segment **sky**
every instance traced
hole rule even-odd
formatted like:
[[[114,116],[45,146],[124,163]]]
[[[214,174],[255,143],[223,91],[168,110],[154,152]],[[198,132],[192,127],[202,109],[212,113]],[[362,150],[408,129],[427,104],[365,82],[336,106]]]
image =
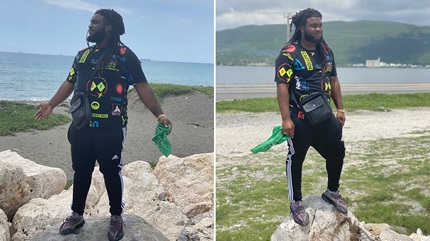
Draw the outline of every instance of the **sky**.
[[[423,26],[430,26],[430,0],[296,0],[294,1],[288,0],[216,0],[216,30],[220,30],[234,28],[245,25],[287,24],[287,16],[294,14],[300,10],[310,7],[318,10],[322,13],[323,21],[331,21],[340,20],[345,21],[368,20],[377,20],[392,21]]]
[[[122,15],[125,25],[126,34],[121,37],[122,42],[132,49],[140,59],[203,63],[214,63],[214,0],[124,0],[120,1],[106,0],[101,1],[87,0],[1,0],[0,13],[0,28],[2,32],[0,40],[0,51],[11,52],[16,52],[75,56],[78,51],[86,47],[86,34],[90,20],[96,10],[103,8],[114,9]]]

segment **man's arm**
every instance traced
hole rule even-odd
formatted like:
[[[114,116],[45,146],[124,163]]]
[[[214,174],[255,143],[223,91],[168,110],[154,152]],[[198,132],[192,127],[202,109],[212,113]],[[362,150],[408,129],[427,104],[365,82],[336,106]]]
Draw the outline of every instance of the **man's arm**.
[[[340,83],[336,75],[330,78],[331,84],[331,97],[336,107],[337,111],[336,115],[342,126],[344,126],[345,121],[346,121],[342,98],[341,89]]]
[[[164,114],[161,108],[159,103],[156,98],[152,88],[147,82],[142,82],[135,85],[134,86],[135,89],[144,105],[150,110],[153,115],[157,118],[159,122],[163,124],[167,127],[169,124],[171,127],[172,123],[167,118]]]
[[[35,119],[40,120],[45,118],[49,116],[49,115],[57,105],[61,103],[68,98],[73,91],[74,89],[74,84],[71,83],[67,81],[64,81],[53,97],[47,102],[41,103],[35,106],[35,108],[39,108],[39,109],[35,114]]]
[[[283,83],[277,83],[277,95],[278,105],[281,113],[282,121],[282,128],[283,132],[292,138],[294,137],[294,129],[295,127],[293,122],[290,117],[289,98],[288,85]]]

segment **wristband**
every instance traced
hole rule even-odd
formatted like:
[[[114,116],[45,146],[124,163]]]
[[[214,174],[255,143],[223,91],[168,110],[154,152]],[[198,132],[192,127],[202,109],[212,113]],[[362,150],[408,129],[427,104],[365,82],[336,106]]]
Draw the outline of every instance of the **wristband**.
[[[164,117],[167,118],[165,114],[160,114],[157,118],[158,122],[160,119],[160,118]]]
[[[345,113],[345,110],[343,109],[337,109],[337,112]]]

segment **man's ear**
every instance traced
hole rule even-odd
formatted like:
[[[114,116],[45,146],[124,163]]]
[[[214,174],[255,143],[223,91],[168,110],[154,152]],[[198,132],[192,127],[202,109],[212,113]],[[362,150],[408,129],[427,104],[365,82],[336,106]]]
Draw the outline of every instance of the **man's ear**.
[[[109,32],[111,32],[112,28],[112,26],[113,25],[109,24],[105,26],[105,30]]]
[[[302,24],[299,28],[301,32],[304,32],[305,26],[303,25]]]

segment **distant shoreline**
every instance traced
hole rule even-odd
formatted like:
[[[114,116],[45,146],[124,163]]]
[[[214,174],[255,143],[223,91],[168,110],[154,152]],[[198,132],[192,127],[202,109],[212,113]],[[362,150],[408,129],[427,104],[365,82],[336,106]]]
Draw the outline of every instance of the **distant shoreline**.
[[[342,92],[343,95],[363,94],[375,93],[396,94],[421,93],[430,92],[430,84],[341,84]],[[269,97],[276,97],[276,85],[274,84],[272,85],[220,85],[216,86],[216,100],[218,101],[222,100],[237,99],[262,98]]]

